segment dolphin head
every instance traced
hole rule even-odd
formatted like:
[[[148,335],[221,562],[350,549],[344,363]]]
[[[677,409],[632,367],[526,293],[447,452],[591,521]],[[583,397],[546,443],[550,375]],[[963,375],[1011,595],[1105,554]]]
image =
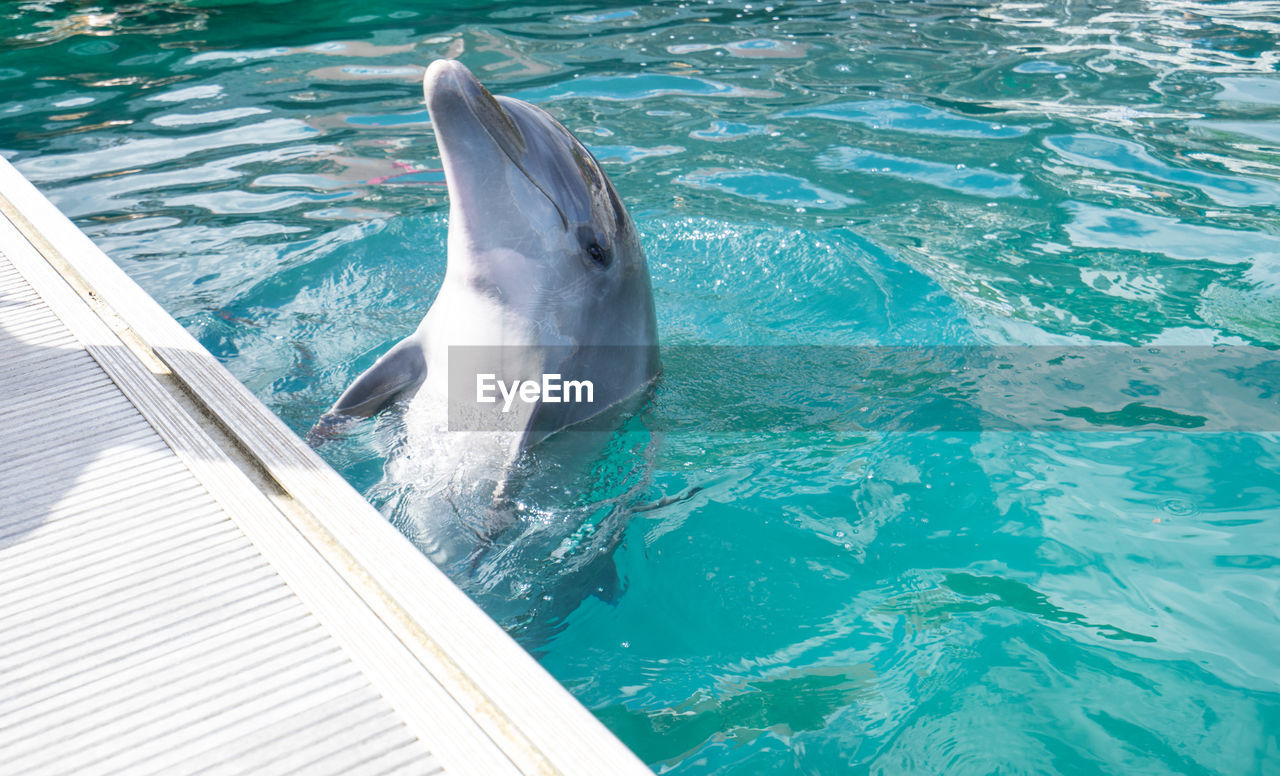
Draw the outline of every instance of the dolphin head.
[[[648,268],[634,224],[609,180],[588,150],[563,126],[541,108],[516,99],[492,96],[457,60],[432,62],[424,77],[424,93],[444,169],[450,199],[447,271],[439,294],[423,324],[437,352],[439,345],[500,345],[501,366],[491,371],[526,380],[555,373],[576,381],[592,381],[595,393],[590,403],[538,402],[518,422],[524,426],[521,448],[633,398],[659,371],[655,314]],[[448,379],[466,382],[467,369],[458,369]]]
[[[450,192],[447,283],[460,283],[500,301],[506,311],[525,318],[548,344],[653,346],[657,340],[649,272],[634,225],[612,185],[590,152],[563,126],[539,107],[516,99],[492,96],[461,62],[438,59],[426,70],[424,92]]]
[[[655,314],[648,269],[633,222],[597,161],[567,129],[534,104],[490,94],[462,64],[442,59],[428,67],[423,88],[444,169],[450,201],[447,269],[437,296],[416,331],[386,352],[348,387],[308,436],[317,444],[353,417],[367,417],[404,398],[405,454],[388,463],[387,480],[417,484],[399,491],[404,498],[394,512],[410,524],[419,546],[441,565],[466,559],[474,572],[478,537],[483,547],[512,525],[518,513],[509,483],[515,472],[562,472],[561,458],[575,460],[604,434],[584,434],[561,446],[549,445],[534,467],[518,469],[524,450],[562,429],[596,430],[582,422],[599,416],[605,426],[637,404],[659,371]],[[539,396],[508,411],[514,388],[500,405],[478,399],[478,374],[527,388],[533,378],[564,377],[566,399]],[[447,434],[456,405],[492,424],[477,430],[501,432]],[[567,399],[569,382],[579,385],[578,399]],[[495,362],[478,363],[496,350]],[[464,361],[469,352],[478,364]]]

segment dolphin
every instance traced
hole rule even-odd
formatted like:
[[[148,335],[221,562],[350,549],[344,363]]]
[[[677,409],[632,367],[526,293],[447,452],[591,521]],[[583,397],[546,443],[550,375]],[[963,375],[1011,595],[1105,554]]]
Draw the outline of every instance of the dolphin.
[[[401,467],[403,476],[449,478],[458,490],[486,480],[491,498],[501,498],[507,477],[521,453],[552,434],[626,404],[649,386],[660,372],[656,321],[649,271],[633,221],[596,159],[567,129],[539,107],[516,99],[493,95],[457,60],[436,60],[424,73],[424,94],[444,170],[449,202],[446,275],[420,326],[354,380],[312,430],[313,440],[355,418],[368,417],[393,404],[402,406],[409,448],[430,448],[438,461],[426,475],[421,468]],[[513,406],[477,403],[476,378],[484,372],[507,385],[551,375],[592,383],[591,401],[551,401],[546,395]],[[493,535],[495,527],[473,527],[473,533]],[[469,419],[466,432],[455,428],[460,417]],[[441,551],[437,563],[458,553]],[[458,442],[440,449],[444,438]]]

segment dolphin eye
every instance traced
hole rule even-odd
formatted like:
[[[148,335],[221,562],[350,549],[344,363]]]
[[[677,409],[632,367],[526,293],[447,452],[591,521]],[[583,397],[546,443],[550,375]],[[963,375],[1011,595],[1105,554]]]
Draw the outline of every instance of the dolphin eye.
[[[597,242],[592,242],[587,246],[586,251],[587,255],[594,264],[602,268],[610,265],[611,257],[607,251]]]

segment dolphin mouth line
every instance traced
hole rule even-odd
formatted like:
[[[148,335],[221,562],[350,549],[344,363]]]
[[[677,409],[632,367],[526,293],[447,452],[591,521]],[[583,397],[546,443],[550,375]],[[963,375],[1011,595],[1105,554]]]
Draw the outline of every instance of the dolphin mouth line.
[[[466,105],[472,116],[490,139],[520,172],[548,201],[559,215],[563,228],[568,229],[569,223],[566,215],[557,201],[528,171],[522,162],[513,155],[511,149],[497,137],[490,127],[475,108],[472,100],[466,99]],[[515,122],[506,112],[494,97],[490,93],[489,97],[493,106],[511,126],[514,131],[523,139],[523,134]],[[446,173],[446,185],[450,181]]]

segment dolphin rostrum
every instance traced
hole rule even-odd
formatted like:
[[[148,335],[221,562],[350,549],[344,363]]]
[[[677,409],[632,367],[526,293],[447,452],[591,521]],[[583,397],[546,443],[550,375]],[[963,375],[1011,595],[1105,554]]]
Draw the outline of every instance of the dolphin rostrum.
[[[473,417],[467,447],[488,446],[488,470],[461,465],[453,476],[491,479],[500,491],[504,472],[522,451],[551,434],[625,402],[653,381],[659,370],[655,314],[649,272],[633,221],[597,161],[565,127],[532,103],[490,94],[460,62],[440,59],[431,64],[424,77],[424,95],[444,168],[449,200],[447,268],[438,294],[417,330],[389,350],[349,386],[312,431],[339,423],[346,417],[369,417],[397,399],[405,399],[405,433],[440,436],[468,411]],[[545,396],[511,406],[495,388],[550,377],[592,382],[592,401],[548,401]],[[476,380],[488,377],[496,403],[476,402]],[[476,459],[474,448],[447,465]]]

